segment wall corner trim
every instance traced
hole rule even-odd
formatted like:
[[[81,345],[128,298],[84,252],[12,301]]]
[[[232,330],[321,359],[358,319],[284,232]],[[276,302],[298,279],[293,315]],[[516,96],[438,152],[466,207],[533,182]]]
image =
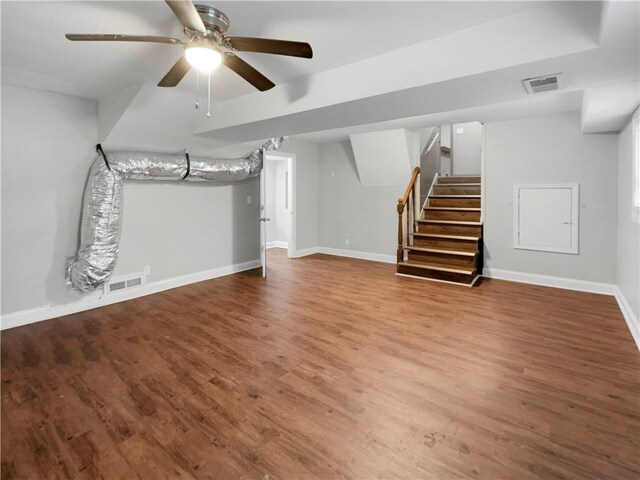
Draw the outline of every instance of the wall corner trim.
[[[318,247],[312,247],[304,249],[296,250],[294,254],[294,258],[300,258],[306,256],[312,255],[318,253],[319,253]]]
[[[616,285],[614,295],[625,320],[638,349],[640,350],[640,323],[620,289]]]
[[[267,249],[278,248],[287,249],[288,247],[288,242],[280,241],[273,241],[271,242],[267,242],[266,247]]]
[[[225,266],[159,281],[146,283],[144,286],[120,293],[115,293],[108,295],[86,297],[76,302],[56,306],[49,305],[2,315],[0,319],[0,330],[4,330],[55,318],[85,311],[141,297],[190,284],[208,280],[260,267],[262,262],[258,259],[246,262]]]

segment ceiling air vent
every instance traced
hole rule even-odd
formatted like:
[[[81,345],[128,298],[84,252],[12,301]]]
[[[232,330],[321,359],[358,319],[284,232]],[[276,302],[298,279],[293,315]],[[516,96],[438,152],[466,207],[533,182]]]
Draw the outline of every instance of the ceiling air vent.
[[[563,81],[563,77],[561,73],[555,74],[521,80],[526,90],[530,94],[557,90],[564,86]]]

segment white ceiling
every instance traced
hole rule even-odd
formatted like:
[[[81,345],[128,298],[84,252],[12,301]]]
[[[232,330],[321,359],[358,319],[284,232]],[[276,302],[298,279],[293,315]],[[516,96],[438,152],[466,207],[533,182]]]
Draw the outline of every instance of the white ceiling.
[[[2,59],[3,81],[97,99],[117,92],[133,84],[143,82],[157,83],[180,55],[182,46],[107,42],[70,42],[64,38],[64,33],[119,33],[181,37],[181,26],[164,1],[123,2],[119,1],[86,1],[58,2],[2,1],[0,5],[2,16]],[[229,31],[231,35],[260,37],[307,41],[314,48],[314,58],[310,60],[250,53],[240,55],[278,84],[334,68],[530,8],[533,2],[292,2],[195,1],[216,6],[229,16],[231,24]],[[254,92],[254,88],[225,68],[221,68],[214,74],[213,89],[216,101],[223,100]],[[195,87],[195,76],[192,72],[180,86],[191,89]]]
[[[241,151],[273,135],[290,135],[320,143],[348,138],[349,134],[393,128],[416,129],[448,121],[493,120],[553,112],[582,110],[585,132],[618,130],[637,104],[640,62],[640,2],[315,2],[209,2],[224,11],[231,19],[230,34],[310,41],[315,51],[312,60],[253,54],[242,56],[279,85],[268,92],[259,93],[232,72],[222,68],[213,76],[214,118],[205,121],[203,110],[193,110],[195,77],[192,73],[175,89],[154,86],[180,54],[180,46],[121,43],[81,43],[66,41],[64,33],[123,33],[180,36],[180,25],[163,1],[131,2],[16,2],[0,1],[2,34],[2,82],[99,99],[100,140],[111,146],[175,151],[190,147],[195,154],[213,154],[221,148]],[[525,77],[564,72],[568,83],[562,91],[528,97],[519,81]],[[24,25],[32,26],[26,34]]]
[[[396,122],[411,117],[430,115],[484,106],[489,111],[493,105],[527,99],[527,94],[521,84],[521,79],[560,72],[564,73],[567,81],[564,89],[548,95],[612,86],[602,92],[613,96],[617,89],[639,84],[640,34],[639,2],[556,2],[539,4],[533,8],[352,64],[281,85],[261,95],[252,94],[221,103],[215,111],[212,119],[201,119],[199,131],[201,135],[220,140],[245,141],[253,137],[269,137],[276,133],[312,137],[314,133],[353,128],[372,123]],[[619,100],[629,95],[616,95],[611,102],[613,110],[606,113],[616,121],[588,122],[599,126],[589,131],[614,131],[623,126],[637,102],[624,103]]]

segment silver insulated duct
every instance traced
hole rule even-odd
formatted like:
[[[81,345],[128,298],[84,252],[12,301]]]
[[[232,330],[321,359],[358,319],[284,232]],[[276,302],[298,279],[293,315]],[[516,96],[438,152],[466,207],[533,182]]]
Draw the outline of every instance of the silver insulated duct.
[[[108,281],[115,267],[118,258],[122,216],[123,184],[124,180],[195,181],[224,182],[240,181],[259,175],[263,167],[264,151],[279,149],[283,141],[281,137],[271,139],[245,158],[231,159],[211,159],[199,157],[191,157],[187,154],[180,155],[136,152],[113,152],[106,156],[99,147],[100,154],[91,167],[83,199],[80,246],[76,255],[67,265],[66,282],[81,292],[91,292],[99,288]]]

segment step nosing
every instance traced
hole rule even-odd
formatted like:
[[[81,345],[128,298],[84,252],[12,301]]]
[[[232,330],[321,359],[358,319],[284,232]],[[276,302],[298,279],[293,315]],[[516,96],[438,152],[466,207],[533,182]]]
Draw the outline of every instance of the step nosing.
[[[470,269],[462,269],[452,268],[430,264],[419,263],[405,262],[399,262],[398,265],[401,266],[419,268],[430,270],[441,271],[452,273],[456,273],[466,275],[472,275],[476,268]]]
[[[425,252],[446,254],[472,257],[476,255],[478,251],[474,252],[455,250],[451,250],[432,248],[426,247],[406,246],[405,249],[409,250]]]
[[[452,194],[448,195],[444,194],[434,194],[427,197],[430,198],[473,198],[473,199],[477,198],[481,198],[481,195],[477,194],[467,194],[469,195],[461,194]]]
[[[423,209],[427,210],[446,211],[467,212],[481,212],[481,208],[479,207],[436,207],[428,206]]]
[[[435,238],[454,239],[461,240],[478,241],[481,237],[472,236],[456,235],[438,234],[428,233],[416,232],[409,235],[416,236],[431,237]]]
[[[448,220],[426,219],[420,219],[416,222],[423,223],[430,223],[450,225],[476,226],[481,226],[483,222],[467,221]]]
[[[433,185],[435,186],[458,187],[468,187],[472,186],[476,187],[480,187],[483,185],[482,184],[478,182],[458,183],[449,183],[446,182],[442,183],[437,183]]]

